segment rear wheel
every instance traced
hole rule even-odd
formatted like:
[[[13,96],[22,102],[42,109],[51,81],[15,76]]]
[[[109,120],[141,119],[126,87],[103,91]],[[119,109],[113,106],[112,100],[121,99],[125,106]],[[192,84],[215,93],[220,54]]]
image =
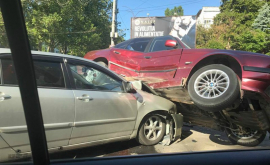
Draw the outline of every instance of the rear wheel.
[[[108,66],[105,62],[101,61],[98,61],[97,63],[102,66],[108,68]]]
[[[140,126],[138,135],[137,139],[140,144],[145,145],[154,145],[160,142],[163,138],[165,134],[165,121],[161,116],[155,115],[148,115],[142,122],[141,126]]]
[[[196,71],[189,80],[188,89],[189,94],[195,105],[204,110],[213,112],[222,110],[232,105],[235,101],[239,95],[240,91],[239,82],[235,72],[228,67],[224,65],[218,64],[213,64],[204,67]]]
[[[266,131],[261,131],[248,128],[245,128],[241,126],[238,126],[232,129],[226,128],[225,131],[230,141],[234,144],[242,145],[243,146],[247,146],[251,147],[259,145],[264,139],[266,136]]]

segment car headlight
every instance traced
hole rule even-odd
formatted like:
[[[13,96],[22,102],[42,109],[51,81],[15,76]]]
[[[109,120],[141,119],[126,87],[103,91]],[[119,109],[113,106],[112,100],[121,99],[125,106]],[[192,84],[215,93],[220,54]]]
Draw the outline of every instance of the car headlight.
[[[270,97],[270,85],[266,90],[266,94]]]

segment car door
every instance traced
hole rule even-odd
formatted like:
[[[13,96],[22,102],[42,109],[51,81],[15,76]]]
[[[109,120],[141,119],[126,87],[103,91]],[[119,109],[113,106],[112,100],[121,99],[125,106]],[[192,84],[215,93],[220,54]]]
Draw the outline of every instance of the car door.
[[[182,46],[178,43],[177,47],[176,48],[168,47],[165,46],[165,42],[168,40],[173,40],[177,41],[176,39],[171,36],[163,36],[161,37],[157,37],[152,40],[151,44],[147,53],[145,53],[140,64],[140,72],[139,76],[142,77],[152,78],[152,77],[160,79],[168,80],[173,78],[178,68],[178,64],[179,64],[182,52]]]
[[[41,107],[45,130],[47,140],[48,148],[52,148],[67,145],[70,137],[75,115],[75,99],[72,90],[68,89],[63,70],[62,58],[49,59],[38,57],[40,58],[35,58],[34,63],[36,78]],[[15,150],[19,152],[24,152],[31,151],[29,143],[28,135],[20,93],[14,68],[12,60],[11,60],[10,56],[5,58],[1,58],[2,72],[1,71],[0,100],[0,134],[5,141]]]
[[[73,129],[71,139],[69,144],[75,144],[110,139],[114,139],[124,137],[128,138],[133,131],[137,114],[137,107],[136,98],[132,94],[124,92],[122,81],[120,78],[110,71],[96,64],[92,63],[68,59],[68,68],[71,79],[72,77],[75,98],[76,112],[75,126]]]
[[[149,44],[152,38],[135,38],[137,39],[133,39],[130,41],[122,43],[111,49],[111,56],[109,68],[115,72],[120,75],[123,75],[128,77],[133,76],[138,76],[138,73],[140,69],[140,64],[142,60],[140,57],[144,57],[145,51]]]

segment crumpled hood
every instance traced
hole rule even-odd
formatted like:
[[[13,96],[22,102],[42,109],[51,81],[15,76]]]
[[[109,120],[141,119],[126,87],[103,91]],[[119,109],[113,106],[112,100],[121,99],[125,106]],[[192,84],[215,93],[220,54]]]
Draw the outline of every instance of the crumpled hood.
[[[141,90],[137,89],[137,93],[135,95],[137,99],[138,105],[138,109],[142,108],[140,107],[143,106],[147,106],[152,108],[150,109],[161,110],[174,110],[176,113],[176,107],[174,103],[166,99],[159,96],[154,95],[147,92],[145,92]]]

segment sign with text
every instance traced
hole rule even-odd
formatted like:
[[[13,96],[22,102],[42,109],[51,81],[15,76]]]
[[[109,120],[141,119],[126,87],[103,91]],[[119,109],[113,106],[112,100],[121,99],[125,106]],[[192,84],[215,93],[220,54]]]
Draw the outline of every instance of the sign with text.
[[[140,17],[132,18],[131,21],[131,38],[152,37],[171,35],[177,38],[178,38],[184,43],[191,48],[195,48],[195,44],[196,22],[196,16],[178,16],[176,17]]]

